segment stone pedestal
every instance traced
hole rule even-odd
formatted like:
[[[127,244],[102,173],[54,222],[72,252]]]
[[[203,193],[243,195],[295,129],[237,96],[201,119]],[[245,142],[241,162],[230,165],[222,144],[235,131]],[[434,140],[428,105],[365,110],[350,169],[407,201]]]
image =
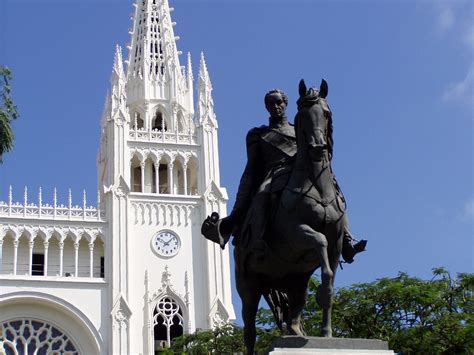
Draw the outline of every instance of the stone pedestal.
[[[294,336],[284,336],[275,340],[272,345],[268,354],[289,355],[297,354],[338,355],[344,354],[365,355],[385,355],[394,354],[394,352],[388,349],[388,343],[380,340],[366,339],[334,338],[308,337]]]

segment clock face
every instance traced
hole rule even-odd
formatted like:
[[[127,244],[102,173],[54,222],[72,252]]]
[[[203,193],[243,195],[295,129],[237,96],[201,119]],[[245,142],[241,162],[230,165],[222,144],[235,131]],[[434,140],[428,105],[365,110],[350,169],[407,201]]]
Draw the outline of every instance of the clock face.
[[[166,257],[172,257],[178,253],[181,246],[181,242],[178,236],[174,233],[170,231],[162,231],[154,235],[152,239],[152,248],[158,255]]]

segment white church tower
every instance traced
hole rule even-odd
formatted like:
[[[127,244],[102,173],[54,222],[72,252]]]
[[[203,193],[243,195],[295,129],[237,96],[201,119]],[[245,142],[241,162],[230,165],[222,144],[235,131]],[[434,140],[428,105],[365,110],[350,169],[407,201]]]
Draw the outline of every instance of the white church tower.
[[[174,337],[200,329],[207,329],[235,319],[231,295],[229,253],[200,236],[201,222],[214,210],[225,217],[227,194],[220,182],[216,116],[213,109],[212,86],[203,53],[200,57],[196,91],[190,53],[185,67],[180,65],[180,53],[177,48],[168,0],[138,0],[134,5],[133,25],[127,60],[123,58],[121,48],[117,45],[111,78],[111,89],[106,98],[101,123],[101,141],[97,159],[99,192],[97,208],[87,207],[85,193],[83,206],[73,206],[69,195],[69,206],[57,205],[55,195],[54,206],[42,204],[40,191],[38,204],[28,203],[25,190],[25,203],[0,202],[0,351],[14,347],[19,338],[26,344],[25,327],[30,327],[29,333],[37,334],[32,322],[42,322],[41,329],[54,326],[66,337],[62,348],[82,353],[121,354],[153,354],[157,349],[168,346]],[[47,310],[60,307],[60,317]],[[15,334],[17,340],[9,340],[4,335]]]
[[[107,268],[111,270],[109,297],[113,300],[114,319],[126,317],[127,329],[112,325],[114,333],[110,346],[117,351],[124,352],[124,346],[129,346],[128,351],[149,353],[160,341],[164,346],[174,336],[195,331],[196,328],[207,328],[235,318],[231,301],[229,258],[228,252],[205,240],[200,234],[200,226],[205,217],[213,211],[225,214],[227,193],[220,185],[216,118],[213,110],[212,87],[204,58],[201,53],[197,95],[197,111],[194,110],[192,59],[188,53],[186,68],[181,66],[174,31],[167,0],[140,0],[136,3],[126,73],[122,63],[122,50],[117,46],[111,80],[112,89],[107,99],[102,121],[102,135],[98,166],[103,205],[109,225],[108,231],[111,245],[106,254]]]

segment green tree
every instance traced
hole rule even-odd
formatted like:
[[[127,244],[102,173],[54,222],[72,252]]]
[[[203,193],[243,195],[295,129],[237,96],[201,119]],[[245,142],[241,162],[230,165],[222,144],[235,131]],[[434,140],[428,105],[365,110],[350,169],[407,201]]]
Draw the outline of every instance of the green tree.
[[[10,151],[13,147],[14,135],[11,127],[12,121],[18,118],[19,114],[11,96],[11,89],[10,82],[12,78],[11,70],[3,65],[0,65],[0,141],[0,164],[2,161],[3,154]]]
[[[454,277],[443,268],[433,269],[433,279],[424,280],[401,273],[395,278],[382,278],[370,283],[357,284],[336,290],[334,297],[333,312],[333,329],[335,337],[383,339],[389,342],[390,349],[403,354],[474,354],[474,274],[461,273]],[[227,325],[212,331],[202,331],[176,339],[170,353],[203,354],[230,354],[243,352],[244,346],[241,328],[234,325]],[[258,354],[265,352],[273,341],[280,333],[269,310],[261,308],[257,314],[257,339],[256,350]],[[304,327],[308,335],[319,336],[322,316],[321,311],[316,302],[315,296],[319,281],[313,277],[309,282],[308,299],[303,317],[305,321]]]
[[[244,354],[245,350],[245,345],[243,339],[243,328],[233,324],[227,324],[212,330],[201,330],[194,333],[182,336],[174,339],[171,348],[168,350],[170,354],[189,354],[193,355],[214,354]],[[279,331],[276,327],[263,327],[261,326],[257,328],[257,340],[255,349],[258,354],[264,353],[269,347],[275,338],[281,335]],[[257,323],[261,325],[266,323],[267,315],[272,317],[268,310],[261,308],[257,317]],[[168,354],[165,352],[164,355]]]
[[[433,279],[424,280],[401,273],[396,278],[383,278],[370,283],[356,284],[346,288],[339,288],[334,296],[333,315],[333,329],[335,337],[356,338],[372,338],[386,340],[394,351],[406,354],[428,353],[433,354],[474,354],[474,274],[460,273],[455,279],[443,268],[433,269]],[[319,328],[321,313],[315,302],[314,298],[317,282],[313,282],[310,286],[310,295],[305,316],[305,326],[309,335],[319,335]]]

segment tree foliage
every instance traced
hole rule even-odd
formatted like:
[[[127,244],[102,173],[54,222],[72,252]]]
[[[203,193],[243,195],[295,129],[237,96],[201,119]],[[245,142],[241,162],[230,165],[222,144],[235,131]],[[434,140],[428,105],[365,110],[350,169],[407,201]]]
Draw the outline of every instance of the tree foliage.
[[[10,69],[0,64],[0,162],[1,164],[3,154],[10,151],[13,147],[14,135],[11,127],[12,121],[18,118],[19,114],[16,105],[15,105],[11,96],[11,89],[10,82],[12,79],[12,75]]]
[[[334,336],[348,338],[370,338],[388,341],[390,349],[403,354],[474,354],[474,274],[461,273],[454,277],[443,268],[433,269],[433,279],[423,280],[401,272],[397,277],[379,279],[370,283],[357,284],[337,290],[334,296],[333,313],[333,326]],[[230,354],[243,352],[244,347],[241,327],[233,325],[228,325],[209,331],[201,331],[175,340],[170,353],[203,354]],[[271,311],[262,308],[258,312],[257,317],[258,335],[256,347],[257,354],[263,353],[280,333],[277,329]],[[315,295],[319,281],[313,277],[310,282],[308,299],[304,314],[306,332],[312,336],[320,336],[321,311],[316,302]]]
[[[339,289],[334,300],[334,321],[333,325],[335,336],[354,338],[376,338],[388,341],[391,349],[404,354],[426,353],[437,354],[444,353],[457,354],[474,352],[474,274],[461,273],[454,278],[443,268],[433,269],[433,279],[427,280],[411,277],[405,273],[400,273],[396,278],[383,278],[371,283],[359,284]]]

